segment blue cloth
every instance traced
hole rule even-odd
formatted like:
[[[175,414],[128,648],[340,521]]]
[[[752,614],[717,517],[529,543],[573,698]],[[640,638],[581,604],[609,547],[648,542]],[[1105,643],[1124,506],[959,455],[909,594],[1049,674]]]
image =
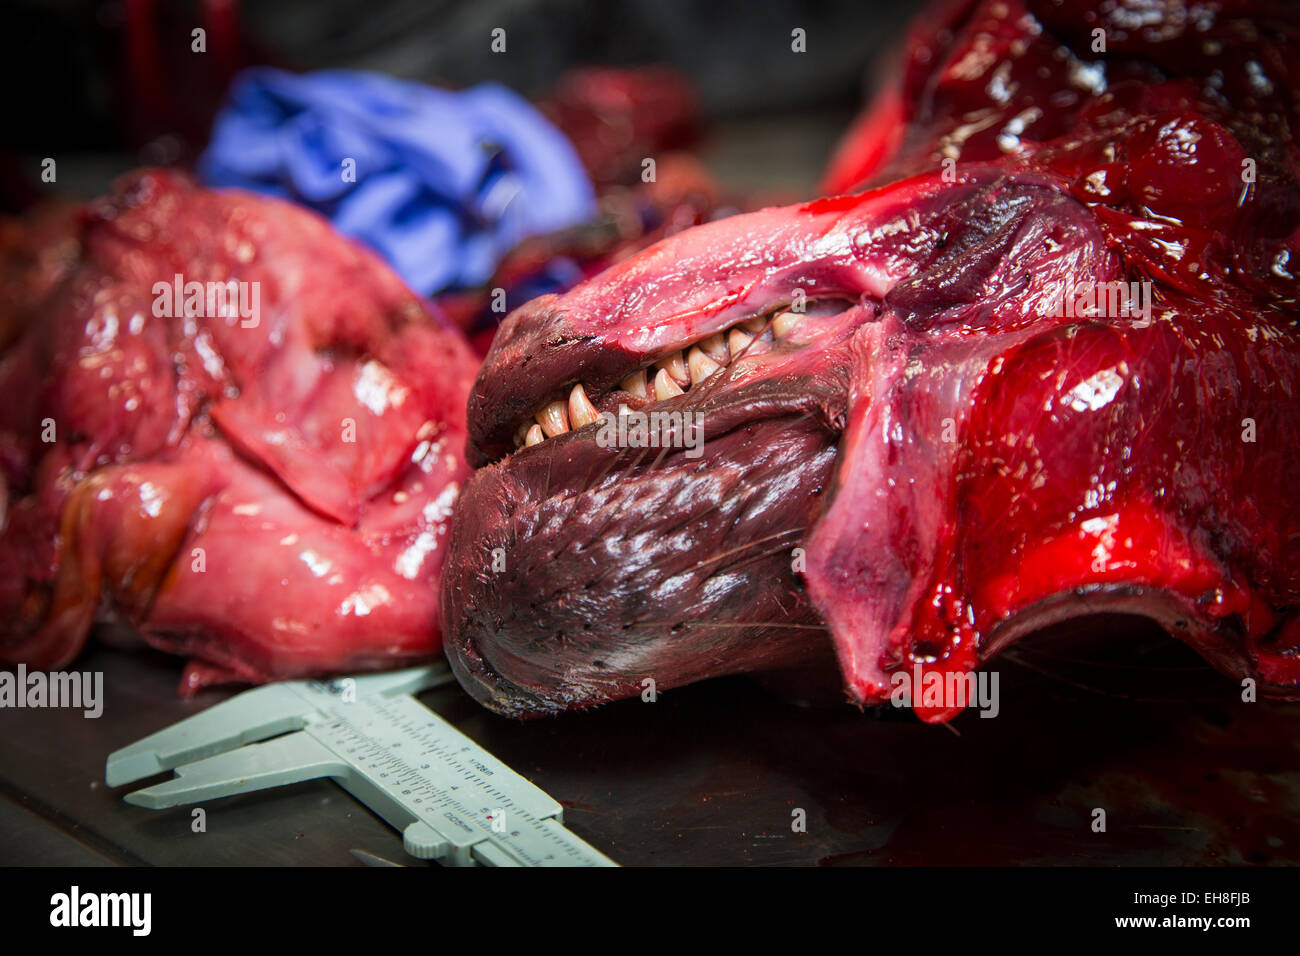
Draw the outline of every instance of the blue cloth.
[[[198,177],[209,186],[242,188],[296,200],[324,214],[342,232],[363,241],[382,254],[415,291],[428,295],[447,288],[479,285],[488,279],[500,258],[524,237],[587,221],[596,211],[592,186],[571,143],[532,106],[504,87],[489,83],[456,93],[373,73],[340,71],[293,74],[269,68],[252,68],[238,75],[215,122],[211,142],[197,164]],[[355,160],[355,183],[344,179],[345,159]]]

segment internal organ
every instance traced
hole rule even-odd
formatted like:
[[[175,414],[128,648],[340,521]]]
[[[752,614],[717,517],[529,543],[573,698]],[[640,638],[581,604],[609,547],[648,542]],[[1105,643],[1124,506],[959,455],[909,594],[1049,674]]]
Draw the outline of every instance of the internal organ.
[[[65,219],[56,276],[26,270],[33,295],[12,300],[6,320],[14,340],[0,358],[0,661],[57,669],[77,657],[95,621],[120,621],[155,646],[190,658],[182,690],[224,680],[258,681],[391,666],[430,657],[440,649],[435,597],[450,514],[464,478],[464,402],[476,363],[458,334],[441,326],[385,266],[313,215],[279,201],[204,190],[171,173],[144,170],[119,182],[110,196]],[[210,284],[232,282],[228,306],[206,296]],[[203,295],[189,300],[186,285],[198,282]]]
[[[707,677],[816,659],[815,623],[826,624],[851,700],[882,702],[896,670],[968,671],[1020,636],[1064,618],[1116,610],[1151,616],[1229,675],[1254,678],[1266,693],[1294,697],[1300,684],[1300,508],[1286,487],[1296,468],[1300,369],[1295,274],[1300,205],[1290,131],[1298,118],[1288,71],[1296,26],[1267,9],[1202,11],[1194,31],[1181,5],[1163,4],[1164,21],[1127,33],[1096,10],[1069,4],[1042,17],[1016,2],[952,5],[937,33],[922,29],[901,89],[850,136],[833,174],[888,183],[862,193],[731,218],[677,235],[563,296],[537,299],[505,322],[470,397],[471,456],[479,465],[455,522],[442,604],[450,658],[464,685],[489,707],[515,714],[554,712]],[[594,415],[621,407],[702,412],[707,444],[699,463],[671,449],[600,448]],[[1141,314],[1066,309],[1062,297],[1119,282],[1150,285]],[[1118,42],[1110,58],[1089,57],[1087,25],[1104,23]],[[953,716],[942,707],[919,711],[929,721]],[[491,571],[494,548],[507,567]]]

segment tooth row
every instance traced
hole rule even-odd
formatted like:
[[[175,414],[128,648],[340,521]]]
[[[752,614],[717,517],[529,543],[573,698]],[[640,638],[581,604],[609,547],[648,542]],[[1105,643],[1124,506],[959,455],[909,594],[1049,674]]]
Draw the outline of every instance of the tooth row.
[[[597,410],[587,397],[584,386],[580,383],[573,386],[567,401],[556,400],[549,403],[535,414],[535,423],[527,424],[516,437],[518,443],[528,446],[596,421],[599,417]]]
[[[684,352],[680,350],[660,359],[649,368],[640,369],[619,382],[622,390],[641,399],[650,398],[647,372],[653,373],[654,400],[661,401],[684,393],[686,389],[707,379],[748,346],[769,327],[768,317],[757,316],[738,323],[725,333],[716,333],[703,339]],[[516,435],[516,444],[528,447],[598,420],[599,414],[587,396],[583,384],[573,386],[567,401],[555,399],[536,413],[534,422],[522,425]],[[770,325],[774,339],[784,338],[803,320],[804,314],[784,310],[771,317]]]

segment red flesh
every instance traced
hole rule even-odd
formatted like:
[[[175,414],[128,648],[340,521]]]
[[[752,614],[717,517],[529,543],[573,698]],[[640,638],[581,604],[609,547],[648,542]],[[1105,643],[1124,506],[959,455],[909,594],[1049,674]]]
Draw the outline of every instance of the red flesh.
[[[793,546],[805,531],[807,594],[830,630],[850,697],[862,704],[885,699],[889,674],[901,669],[970,670],[1016,638],[1060,618],[1118,609],[1152,616],[1230,675],[1255,677],[1266,692],[1293,697],[1300,682],[1300,506],[1287,485],[1296,468],[1300,356],[1294,271],[1300,214],[1295,144],[1294,17],[1267,4],[1157,5],[1165,20],[1125,31],[1127,7],[1075,4],[1001,2],[955,4],[920,34],[899,93],[880,109],[909,119],[901,136],[886,121],[868,120],[832,167],[838,185],[917,174],[871,192],[736,217],[676,235],[565,295],[533,301],[505,322],[470,397],[471,458],[488,466],[471,481],[454,528],[442,606],[451,662],[466,686],[487,705],[511,714],[549,712],[633,694],[647,676],[663,687],[815,655],[805,630],[811,611],[789,572],[790,555],[753,564],[757,532],[700,520],[742,498],[747,468],[801,416],[840,448],[829,489],[815,441],[791,458],[787,496],[769,501],[769,539]],[[518,421],[578,380],[602,409],[617,403],[615,382],[654,356],[789,300],[793,288],[858,301],[831,319],[810,320],[773,352],[742,361],[669,405],[703,411],[720,445],[704,472],[672,452],[653,461],[594,449],[594,426],[503,457]],[[1154,282],[1153,321],[1067,317],[1053,302],[1054,284],[1117,280]],[[633,541],[652,541],[655,560],[603,590]],[[488,571],[487,547],[536,556],[498,575]],[[1094,25],[1107,29],[1112,53],[1094,58],[1087,43]],[[1243,159],[1256,160],[1256,182],[1242,184]],[[621,482],[628,493],[613,510],[604,501]],[[707,475],[723,470],[737,481],[711,486]],[[577,612],[598,615],[576,636]],[[953,716],[943,708],[921,712],[930,721]]]
[[[440,326],[378,258],[336,235],[325,221],[288,204],[241,194],[206,191],[169,172],[135,173],[69,225],[65,239],[75,252],[0,362],[0,540],[0,661],[58,669],[76,658],[95,620],[124,619],[153,645],[192,659],[182,690],[225,679],[259,681],[388,666],[429,657],[440,649],[435,597],[446,524],[463,478],[464,400],[475,362],[458,334]],[[239,317],[155,318],[155,282],[171,283],[176,273],[188,280],[260,283],[260,316],[255,328]],[[56,442],[41,441],[46,422],[54,423]]]

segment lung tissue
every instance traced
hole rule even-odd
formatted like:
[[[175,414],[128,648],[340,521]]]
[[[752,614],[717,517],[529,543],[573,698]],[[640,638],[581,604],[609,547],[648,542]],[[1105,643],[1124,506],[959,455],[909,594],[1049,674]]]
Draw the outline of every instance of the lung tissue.
[[[122,621],[153,646],[190,658],[182,691],[224,680],[258,681],[388,666],[429,657],[441,649],[435,599],[449,516],[466,475],[464,408],[476,361],[456,332],[443,327],[375,256],[336,235],[324,221],[288,204],[242,194],[209,192],[172,173],[144,171],[124,178],[104,200],[7,225],[0,351],[0,660],[56,669],[76,657],[96,621]]]

